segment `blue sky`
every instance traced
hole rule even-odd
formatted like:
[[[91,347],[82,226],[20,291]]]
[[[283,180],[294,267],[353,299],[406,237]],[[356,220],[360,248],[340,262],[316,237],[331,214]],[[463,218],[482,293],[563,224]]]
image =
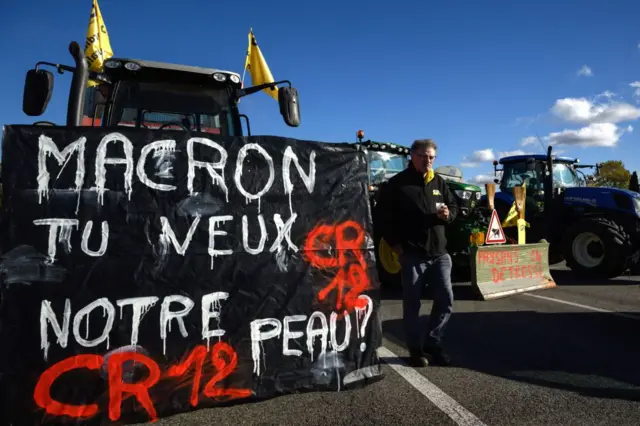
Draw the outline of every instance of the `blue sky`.
[[[300,92],[302,125],[298,128],[287,128],[279,114],[276,102],[263,92],[244,99],[240,106],[250,118],[253,133],[333,142],[354,141],[357,129],[363,129],[368,138],[408,145],[416,138],[432,137],[440,144],[438,165],[461,165],[466,179],[482,182],[482,175],[492,172],[491,159],[509,151],[541,152],[540,142],[525,144],[530,136],[553,142],[566,155],[577,156],[585,163],[621,158],[630,170],[640,170],[640,158],[637,154],[640,112],[634,82],[640,87],[640,2],[577,0],[523,2],[510,0],[438,2],[397,0],[392,2],[348,1],[215,2],[198,0],[167,1],[161,0],[101,0],[100,5],[116,56],[216,67],[242,73],[248,30],[252,28],[275,78],[291,80]],[[74,39],[83,45],[92,1],[7,0],[0,5],[0,48],[4,57],[0,93],[0,125],[34,122],[20,111],[24,73],[39,60],[72,64],[67,45]],[[41,119],[64,123],[70,75],[56,76],[54,94],[48,110]]]

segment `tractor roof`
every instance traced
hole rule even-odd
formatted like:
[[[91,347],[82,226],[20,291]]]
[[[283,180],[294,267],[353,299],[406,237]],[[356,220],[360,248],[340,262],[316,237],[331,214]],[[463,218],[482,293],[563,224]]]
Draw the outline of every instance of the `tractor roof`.
[[[518,162],[525,162],[529,158],[533,158],[539,161],[546,161],[547,156],[543,154],[532,154],[530,155],[516,155],[512,156],[504,157],[499,160],[499,164],[511,163]],[[558,162],[575,163],[577,159],[570,157],[562,157],[552,156],[554,162]]]
[[[407,155],[411,154],[410,153],[410,149],[404,146],[388,142],[380,142],[368,140],[366,141],[358,142],[354,143],[372,151],[383,152],[394,154]]]
[[[458,182],[462,182],[463,176],[462,171],[458,168],[454,166],[440,166],[433,171],[438,174],[449,180]]]
[[[240,75],[234,72],[212,68],[193,66],[127,58],[111,58],[105,62],[104,72],[112,81],[131,78],[143,80],[156,80],[181,81],[187,83],[195,83],[210,82],[216,84],[225,83],[229,83],[241,86]],[[141,69],[135,70],[130,70],[125,67],[126,63],[133,63],[139,65]],[[214,74],[221,74],[225,76],[225,81],[221,81],[214,79]],[[121,64],[117,67],[109,67],[108,64],[118,62]]]
[[[459,189],[473,191],[481,191],[481,188],[479,186],[469,183],[463,182],[463,174],[461,169],[454,166],[441,166],[435,169],[434,172],[439,175],[448,182],[450,186]]]

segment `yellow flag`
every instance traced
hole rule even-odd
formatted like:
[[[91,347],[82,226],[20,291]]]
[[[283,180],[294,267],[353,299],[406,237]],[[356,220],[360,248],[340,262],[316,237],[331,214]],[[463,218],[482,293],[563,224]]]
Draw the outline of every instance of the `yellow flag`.
[[[97,0],[92,0],[92,6],[85,46],[85,56],[90,70],[98,72],[102,70],[105,61],[113,56],[113,52],[110,43],[108,34]],[[97,83],[90,81],[88,86],[95,86]]]
[[[514,201],[507,215],[507,216],[503,222],[502,225],[503,228],[517,226],[517,221],[519,216],[517,211],[516,208],[515,201]]]
[[[275,81],[267,64],[262,54],[251,29],[248,36],[248,46],[244,69],[249,71],[253,86],[273,82]],[[267,88],[263,90],[265,92],[277,101],[278,99],[278,90],[276,89]]]
[[[516,204],[515,199],[505,219],[502,223],[503,228],[507,227],[511,227],[518,226],[518,222],[519,214],[516,208]],[[530,224],[525,221],[524,223],[526,227],[530,228]],[[522,187],[527,187],[523,181]]]

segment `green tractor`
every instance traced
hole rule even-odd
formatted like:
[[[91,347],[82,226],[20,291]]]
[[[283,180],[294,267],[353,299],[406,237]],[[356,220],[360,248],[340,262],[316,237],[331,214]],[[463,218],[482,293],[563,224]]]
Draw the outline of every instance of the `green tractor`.
[[[377,207],[380,190],[394,175],[408,167],[410,150],[406,147],[387,142],[363,141],[364,132],[360,130],[357,134],[358,140],[356,144],[367,150],[369,169],[369,188],[373,225],[373,235],[378,273],[382,285],[391,288],[400,287],[400,265],[397,257],[387,242],[381,237],[379,227],[377,226],[379,213]],[[447,228],[448,249],[454,261],[454,275],[462,275],[466,276],[469,272],[469,263],[470,235],[478,231],[484,232],[488,226],[487,216],[477,207],[482,195],[480,187],[462,182],[462,174],[459,169],[449,166],[443,166],[434,171],[446,179],[450,189],[454,192],[459,208],[458,218]]]
[[[447,248],[453,260],[452,276],[456,279],[467,280],[470,276],[470,260],[471,236],[478,235],[484,235],[489,225],[490,211],[488,215],[485,206],[481,203],[482,195],[481,187],[463,181],[462,173],[459,168],[451,166],[443,166],[433,170],[446,180],[449,188],[455,195],[458,208],[458,214],[455,221],[446,228]]]

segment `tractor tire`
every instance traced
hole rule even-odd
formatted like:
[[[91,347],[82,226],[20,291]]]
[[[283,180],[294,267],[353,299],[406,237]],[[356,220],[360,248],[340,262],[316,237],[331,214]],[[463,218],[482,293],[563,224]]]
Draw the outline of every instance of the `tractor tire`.
[[[401,269],[398,258],[384,238],[380,237],[376,239],[375,245],[376,255],[375,254],[378,274],[382,289],[397,290],[401,288]]]
[[[623,274],[626,268],[628,251],[631,245],[631,239],[621,226],[610,220],[600,217],[594,217],[580,220],[569,227],[563,238],[563,251],[566,264],[576,276],[583,278],[607,279],[617,277]]]

